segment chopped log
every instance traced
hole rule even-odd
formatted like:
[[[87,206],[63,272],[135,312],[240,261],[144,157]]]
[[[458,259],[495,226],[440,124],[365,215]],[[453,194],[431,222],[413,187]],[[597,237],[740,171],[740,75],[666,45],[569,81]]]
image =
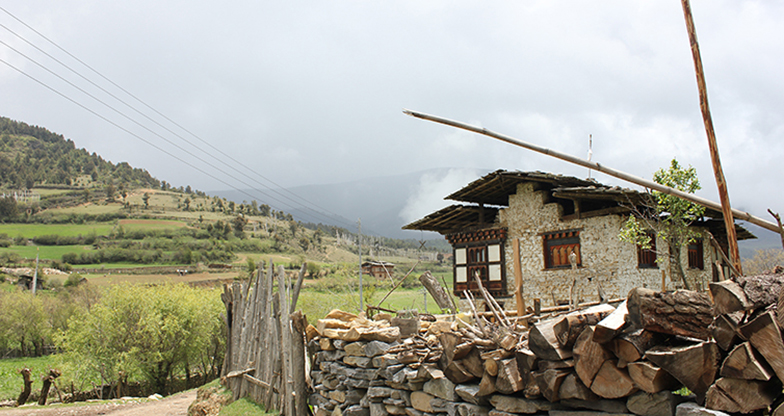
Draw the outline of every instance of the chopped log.
[[[529,333],[528,347],[535,355],[541,359],[556,361],[572,357],[571,350],[562,348],[555,335],[554,327],[561,319],[550,319],[531,326]]]
[[[516,361],[518,368],[518,372],[522,379],[523,384],[526,385],[530,382],[529,377],[532,371],[537,368],[536,365],[538,359],[534,353],[529,349],[525,347],[519,347],[515,352]]]
[[[777,382],[773,383],[754,380],[748,380],[729,378],[721,378],[707,391],[705,406],[711,409],[719,410],[731,413],[750,413],[756,410],[764,409],[772,404],[781,391],[781,384]]]
[[[713,299],[714,309],[714,314],[719,315],[751,309],[752,305],[748,300],[741,286],[734,281],[729,279],[709,284],[710,291]]]
[[[482,378],[479,384],[479,390],[477,393],[478,396],[487,396],[491,394],[496,392],[496,378],[487,373],[485,373]]]
[[[513,357],[509,359],[503,360],[498,363],[498,370],[496,380],[496,390],[503,394],[513,394],[523,389],[525,386],[519,373],[516,361]]]
[[[645,358],[657,365],[673,376],[696,395],[699,402],[703,402],[708,389],[715,379],[718,369],[720,357],[719,349],[715,342],[703,342],[698,344],[681,347],[658,347],[646,352]]]
[[[752,309],[764,308],[772,304],[776,304],[784,288],[784,273],[771,274],[754,276],[740,276],[735,279],[743,289]]]
[[[640,328],[672,335],[678,335],[706,340],[710,337],[709,326],[713,320],[710,297],[705,293],[683,290],[672,292],[659,292],[644,288],[636,288],[631,290],[628,296],[628,316],[633,325]]]
[[[593,381],[597,373],[605,362],[613,357],[613,354],[601,344],[594,341],[595,335],[594,328],[589,326],[584,330],[575,343],[573,352],[575,359],[575,371],[585,386],[590,388]]]
[[[31,392],[32,381],[31,378],[31,370],[28,368],[23,368],[19,371],[23,378],[23,389],[17,399],[17,406],[21,406],[25,404]]]
[[[780,403],[775,403],[771,408],[770,416],[784,416],[784,400],[781,400]]]
[[[593,401],[600,398],[582,383],[575,373],[569,373],[560,385],[559,396],[560,400],[564,400],[573,399]]]
[[[497,376],[499,367],[497,359],[489,358],[483,360],[483,365],[485,372],[485,374],[488,374],[492,376]]]
[[[419,278],[419,280],[433,298],[441,310],[449,310],[456,313],[457,309],[451,297],[437,279],[433,277],[429,271],[425,271]]]
[[[598,323],[594,329],[593,341],[602,344],[609,342],[627,326],[626,316],[628,315],[627,302],[625,299],[613,312]]]
[[[542,360],[538,361],[538,367],[537,365],[539,371],[543,371],[549,369],[570,369],[574,368],[575,364],[573,359],[566,359],[568,360],[556,361]]]
[[[445,359],[443,366],[447,367],[451,364],[454,359],[456,347],[461,342],[462,338],[459,334],[452,332],[444,332],[437,337],[444,351],[443,355]]]
[[[316,328],[312,325],[308,324],[308,325],[305,330],[307,342],[309,342],[319,335],[319,334]]]
[[[653,394],[665,390],[675,390],[679,385],[678,381],[668,373],[662,369],[646,361],[639,361],[637,362],[629,363],[626,368],[636,387],[648,393]]]
[[[662,342],[665,336],[656,332],[640,329],[635,331],[623,334],[615,339],[609,344],[612,352],[620,359],[627,363],[631,363],[637,361],[642,358],[646,351]]]
[[[757,350],[768,362],[780,380],[784,380],[784,342],[782,342],[782,334],[774,317],[772,312],[768,311],[740,328],[741,333]]]
[[[744,342],[732,350],[724,361],[720,373],[721,377],[726,377],[739,379],[769,381],[773,375],[773,371],[767,363],[751,346],[748,342]]]
[[[559,396],[560,388],[563,381],[572,371],[564,370],[550,369],[542,372],[535,372],[533,376],[539,388],[540,393],[546,399],[551,402],[556,402],[560,399]]]
[[[611,359],[604,362],[594,378],[590,388],[592,392],[601,397],[607,399],[615,399],[628,396],[637,390],[636,386],[626,370],[627,369],[618,368],[616,360]]]
[[[728,351],[736,344],[740,341],[740,334],[736,320],[732,318],[732,315],[719,315],[714,320],[710,327],[711,333],[720,348],[724,351]]]
[[[474,375],[466,369],[460,361],[453,361],[450,365],[443,370],[445,377],[449,380],[455,384],[462,384],[475,379]]]
[[[478,350],[474,348],[470,352],[467,356],[460,360],[466,370],[476,377],[481,378],[484,372],[484,364],[482,359]]]
[[[586,309],[568,314],[562,318],[562,320],[554,325],[553,330],[558,341],[561,347],[566,348],[571,348],[578,337],[586,326],[591,325],[595,325],[613,312],[615,308],[607,304],[601,304]]]

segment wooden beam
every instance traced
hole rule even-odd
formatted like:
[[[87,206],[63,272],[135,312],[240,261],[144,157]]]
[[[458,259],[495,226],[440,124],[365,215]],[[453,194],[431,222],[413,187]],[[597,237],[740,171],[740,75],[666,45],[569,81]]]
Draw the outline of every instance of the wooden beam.
[[[644,179],[638,176],[619,171],[601,164],[583,159],[519,140],[509,136],[494,132],[482,127],[478,127],[449,119],[410,110],[404,108],[403,113],[418,118],[470,131],[490,137],[575,164],[604,173],[611,176],[669,195],[673,195],[683,199],[722,212],[722,205],[716,202]],[[748,213],[732,208],[732,216],[738,219],[749,222],[774,232],[779,233],[778,225]]]

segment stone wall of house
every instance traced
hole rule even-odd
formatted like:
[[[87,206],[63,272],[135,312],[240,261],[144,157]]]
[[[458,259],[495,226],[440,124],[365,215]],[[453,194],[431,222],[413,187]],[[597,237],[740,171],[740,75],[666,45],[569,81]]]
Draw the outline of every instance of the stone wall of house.
[[[562,221],[562,208],[558,203],[547,203],[548,191],[534,191],[534,183],[518,184],[517,193],[509,196],[509,207],[500,211],[498,226],[507,228],[508,232],[505,248],[506,268],[506,279],[510,295],[515,291],[513,244],[519,238],[523,283],[523,294],[528,306],[532,305],[532,299],[539,298],[545,307],[556,302],[569,300],[571,287],[575,278],[577,296],[584,301],[598,300],[597,280],[608,298],[625,297],[632,288],[639,287],[662,288],[662,270],[667,270],[666,286],[668,291],[683,287],[681,282],[670,279],[668,259],[664,259],[656,269],[637,268],[637,251],[634,245],[620,241],[617,237],[624,217],[620,215],[608,215],[582,219]],[[574,229],[580,229],[581,266],[577,270],[565,269],[545,269],[543,240],[542,233]],[[710,266],[711,252],[704,243],[705,270],[687,270],[688,260],[686,250],[682,250],[681,260],[692,288],[697,287],[697,283],[710,280]],[[514,298],[505,299],[505,309],[514,309]],[[665,248],[665,243],[659,239],[656,246]]]

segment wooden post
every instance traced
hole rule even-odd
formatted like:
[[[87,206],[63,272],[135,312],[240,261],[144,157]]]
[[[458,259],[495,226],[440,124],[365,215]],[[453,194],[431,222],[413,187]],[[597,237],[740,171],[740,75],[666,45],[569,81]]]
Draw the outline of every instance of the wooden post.
[[[700,106],[707,135],[710,153],[719,194],[729,246],[729,255],[732,263],[736,270],[742,274],[740,256],[732,211],[726,183],[721,165],[713,124],[708,102],[707,89],[694,23],[689,0],[682,0],[682,5],[687,27],[699,90]]]
[[[523,296],[523,292],[522,271],[520,257],[520,243],[519,238],[515,238],[512,243],[513,247],[514,266],[515,288],[515,296],[517,308],[517,316],[520,317],[525,314],[525,302]]]
[[[31,392],[32,381],[31,378],[31,370],[28,368],[24,368],[19,371],[23,378],[23,389],[17,399],[17,407],[25,404]]]

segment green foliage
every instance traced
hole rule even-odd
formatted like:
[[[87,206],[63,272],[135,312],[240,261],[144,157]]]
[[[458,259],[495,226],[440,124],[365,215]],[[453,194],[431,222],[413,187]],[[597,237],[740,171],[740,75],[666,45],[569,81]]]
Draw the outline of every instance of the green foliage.
[[[94,305],[83,318],[70,320],[67,330],[58,339],[58,344],[66,352],[71,362],[86,371],[94,371],[100,374],[102,381],[109,383],[115,382],[121,372],[128,375],[139,375],[149,382],[160,394],[166,394],[177,369],[196,365],[205,373],[216,373],[223,353],[222,321],[219,316],[223,308],[218,291],[213,291],[206,297],[204,291],[183,285],[166,285],[154,287],[127,285],[118,285],[110,288],[98,304]]]
[[[14,292],[0,292],[0,302],[3,306],[0,315],[0,351],[16,350],[24,356],[38,356],[43,354],[44,348],[51,340],[51,326],[47,319],[44,303],[44,298],[40,296],[33,296],[32,292],[22,291]]]
[[[773,249],[765,249],[757,250],[752,258],[743,260],[742,268],[746,274],[751,276],[769,273],[777,267],[784,267],[784,250],[775,248]]]
[[[0,198],[0,221],[13,220],[18,214],[18,208],[16,200],[10,196]]]
[[[666,240],[673,238],[682,244],[699,235],[688,226],[704,215],[705,207],[678,197],[653,190],[653,194],[656,199],[659,216],[659,220],[662,225],[658,231],[660,237]],[[691,166],[687,169],[680,166],[676,159],[672,159],[669,169],[660,169],[654,174],[653,181],[688,193],[693,193],[701,189],[696,169]]]

